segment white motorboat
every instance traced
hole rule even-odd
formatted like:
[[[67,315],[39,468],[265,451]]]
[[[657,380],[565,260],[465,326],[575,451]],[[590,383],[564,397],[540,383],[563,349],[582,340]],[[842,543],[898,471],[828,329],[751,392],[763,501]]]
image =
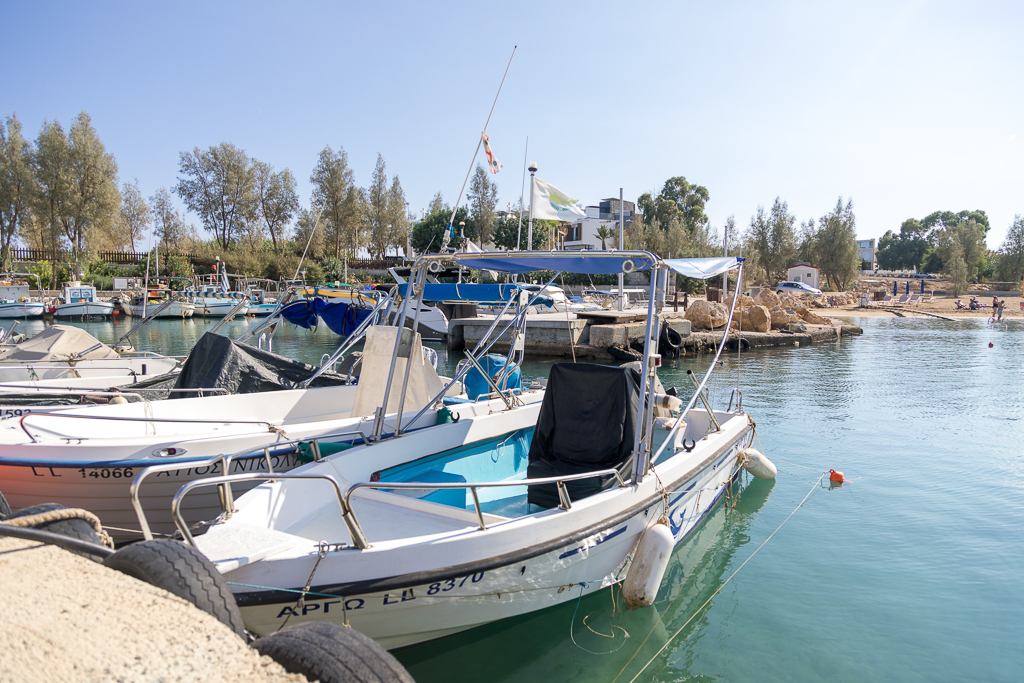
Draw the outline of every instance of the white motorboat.
[[[15,318],[22,319],[29,319],[42,318],[46,311],[46,305],[40,298],[31,296],[28,282],[15,276],[29,276],[39,278],[33,274],[15,273],[7,273],[0,280],[0,318],[9,319]]]
[[[377,426],[372,445],[361,445],[273,478],[231,502],[204,536],[193,538],[184,520],[177,521],[180,532],[213,561],[232,587],[248,630],[262,636],[289,624],[321,619],[350,624],[390,649],[418,643],[500,619],[549,607],[621,583],[631,607],[653,602],[673,545],[683,542],[726,492],[743,466],[770,478],[773,466],[753,467],[763,456],[749,450],[754,426],[738,401],[723,410],[712,410],[701,393],[724,347],[724,336],[708,371],[687,404],[659,393],[656,371],[661,359],[656,352],[667,275],[673,270],[691,277],[711,277],[741,266],[737,258],[663,261],[646,252],[604,252],[570,257],[558,252],[424,255],[417,262],[419,276],[443,257],[473,268],[513,272],[548,270],[598,274],[652,270],[644,359],[639,369],[564,363],[554,365],[542,400],[513,400],[483,413],[472,403],[449,407],[462,415],[458,421],[409,432],[397,427],[391,439]],[[239,474],[186,484],[174,499],[176,518],[196,490],[270,478],[264,475]],[[523,292],[513,324],[518,328],[533,300]],[[513,367],[522,350],[513,343],[505,368]],[[488,379],[500,393],[505,369]],[[389,372],[386,397],[400,371]],[[502,317],[496,316],[485,343]]]
[[[183,483],[218,472],[285,471],[299,465],[304,440],[322,439],[325,452],[367,439],[370,415],[384,381],[372,373],[373,348],[383,347],[389,354],[397,331],[393,327],[370,328],[358,385],[345,384],[347,376],[324,377],[316,368],[284,359],[273,365],[269,353],[248,347],[254,360],[246,366],[236,357],[210,362],[217,355],[204,346],[188,358],[175,387],[193,387],[184,398],[71,408],[49,413],[32,413],[0,422],[0,488],[12,507],[18,508],[46,501],[93,510],[117,540],[137,539],[139,529],[129,493],[132,477],[143,468],[159,463],[169,467],[141,489],[141,505],[156,512],[153,528],[159,532],[171,532],[170,499]],[[415,362],[409,363],[413,380],[405,395],[407,407],[418,406],[445,388],[432,366],[426,363],[419,339],[405,345]],[[185,514],[191,521],[205,520],[218,505],[216,491],[198,498]],[[238,392],[243,384],[256,393],[187,397],[201,391],[195,387],[224,386],[215,379],[222,376]],[[297,387],[266,392],[267,376],[281,380],[276,387]],[[254,447],[252,451],[221,461],[220,455]],[[433,413],[416,421],[415,429],[434,419]],[[200,342],[212,336],[230,345],[230,340],[209,333]],[[399,402],[396,394],[389,405],[395,411]],[[476,409],[487,410],[486,401]]]
[[[97,317],[111,317],[116,306],[111,302],[102,301],[98,298],[96,287],[89,285],[84,285],[79,282],[70,282],[65,285],[62,294],[62,303],[56,305],[54,309],[54,316],[58,318],[77,318],[81,319]]]
[[[176,366],[179,359],[153,354],[140,354],[124,355],[99,341],[80,328],[60,324],[51,326],[28,340],[0,351],[0,383],[73,378],[89,378],[104,379],[97,386],[107,386],[106,378],[119,377],[135,377],[170,373]]]

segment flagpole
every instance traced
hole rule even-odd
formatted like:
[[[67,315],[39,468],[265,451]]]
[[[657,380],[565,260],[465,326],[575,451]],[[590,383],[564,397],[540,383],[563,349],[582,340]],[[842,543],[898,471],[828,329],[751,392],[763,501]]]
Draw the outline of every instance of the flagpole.
[[[532,250],[533,217],[534,209],[534,179],[537,168],[536,162],[531,162],[529,168],[531,179],[530,211],[529,215],[528,232],[528,250]]]
[[[522,179],[520,200],[521,200],[525,191],[525,178],[527,165],[528,145],[528,135],[526,141],[526,146],[524,150],[524,170],[522,175]],[[522,220],[521,209],[519,212],[519,223],[517,233],[517,251],[521,250],[521,234]],[[532,198],[531,200],[531,208],[532,206]],[[532,247],[532,243],[528,246]],[[532,189],[532,183],[531,185],[531,191]]]
[[[483,131],[473,155],[464,182],[457,199],[453,207],[453,211],[445,231],[441,247],[442,252],[446,251],[449,243],[454,234],[453,222],[470,176],[473,170],[475,160],[481,146],[494,110],[504,84],[507,73],[511,65],[517,46],[514,46],[513,51],[505,71],[491,109],[488,115]]]

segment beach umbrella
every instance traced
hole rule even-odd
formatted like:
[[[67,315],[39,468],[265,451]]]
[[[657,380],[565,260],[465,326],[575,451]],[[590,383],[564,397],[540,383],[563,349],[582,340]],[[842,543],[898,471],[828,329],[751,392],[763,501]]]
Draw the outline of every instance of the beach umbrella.
[[[897,286],[898,288],[898,282],[894,280],[893,289],[893,296],[896,296],[898,293]]]
[[[920,293],[923,294],[925,293],[925,283],[923,278],[920,283],[921,285]]]
[[[906,283],[906,294],[910,295],[910,284],[909,279]]]

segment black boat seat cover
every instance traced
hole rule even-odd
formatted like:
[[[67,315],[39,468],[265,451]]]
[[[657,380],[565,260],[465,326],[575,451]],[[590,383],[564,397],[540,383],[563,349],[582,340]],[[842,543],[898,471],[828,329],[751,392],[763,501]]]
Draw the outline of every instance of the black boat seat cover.
[[[640,394],[640,374],[631,368],[579,363],[557,363],[552,366],[529,453],[527,476],[532,479],[596,471],[615,468],[625,477],[629,474]],[[578,500],[615,486],[617,482],[613,475],[565,482],[571,500]],[[528,502],[546,508],[555,507],[560,503],[555,483],[528,486]]]

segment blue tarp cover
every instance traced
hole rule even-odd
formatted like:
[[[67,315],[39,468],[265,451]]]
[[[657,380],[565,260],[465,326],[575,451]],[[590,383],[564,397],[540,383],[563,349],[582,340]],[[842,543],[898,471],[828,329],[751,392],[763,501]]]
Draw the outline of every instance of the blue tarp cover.
[[[429,301],[464,301],[478,303],[502,303],[506,302],[515,296],[519,290],[515,284],[475,284],[465,283],[461,284],[447,283],[424,283],[425,290],[423,299]],[[409,287],[409,283],[398,285],[398,294],[404,297]]]
[[[370,309],[350,305],[346,303],[331,303],[319,298],[314,298],[291,303],[284,307],[280,313],[286,321],[309,330],[318,324],[318,318],[322,318],[329,329],[342,336],[347,336],[355,330],[361,322],[369,316]]]
[[[654,262],[654,256],[645,252],[636,252],[629,254],[610,252],[581,252],[577,254],[561,251],[548,254],[534,254],[526,253],[522,256],[514,255],[518,252],[505,252],[470,254],[451,254],[450,259],[470,268],[495,270],[501,272],[522,273],[540,270],[547,270],[586,274],[613,274],[624,272],[623,263],[628,260],[633,261],[633,270],[641,271],[650,269]]]

